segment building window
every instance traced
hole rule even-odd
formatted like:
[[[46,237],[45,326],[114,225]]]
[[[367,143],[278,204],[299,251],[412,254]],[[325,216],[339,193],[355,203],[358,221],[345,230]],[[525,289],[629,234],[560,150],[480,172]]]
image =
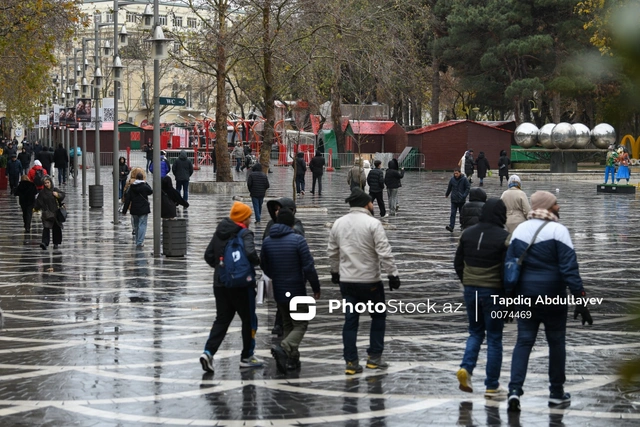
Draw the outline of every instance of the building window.
[[[131,23],[136,23],[137,21],[137,14],[132,12],[126,12],[126,22]]]
[[[159,15],[159,25],[167,26],[167,15]]]
[[[98,14],[94,15],[94,23],[102,23],[102,16],[101,14]]]
[[[108,23],[112,23],[114,19],[114,17],[113,13],[105,13],[106,21]]]
[[[187,27],[192,28],[196,28],[197,26],[197,19],[195,18],[187,18]]]
[[[174,24],[173,22],[174,27],[182,27],[183,25],[183,18],[181,17],[176,17],[178,16],[174,17]]]

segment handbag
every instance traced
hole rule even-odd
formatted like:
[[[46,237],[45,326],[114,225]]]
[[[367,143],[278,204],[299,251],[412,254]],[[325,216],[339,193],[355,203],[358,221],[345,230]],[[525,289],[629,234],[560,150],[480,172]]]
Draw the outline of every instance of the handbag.
[[[56,218],[59,223],[63,223],[66,221],[68,213],[67,212],[65,204],[60,204],[56,213]]]
[[[534,235],[532,240],[519,257],[512,257],[505,260],[503,279],[505,289],[508,293],[518,285],[521,268],[522,263],[527,253],[528,249],[532,246],[540,232],[550,221],[545,221],[537,230]]]

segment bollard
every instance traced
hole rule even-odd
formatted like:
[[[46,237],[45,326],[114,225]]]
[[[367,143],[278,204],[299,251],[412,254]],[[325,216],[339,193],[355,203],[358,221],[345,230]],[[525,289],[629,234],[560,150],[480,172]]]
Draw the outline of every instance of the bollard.
[[[335,171],[335,170],[332,165],[332,149],[329,149],[329,155],[328,166],[326,167],[326,171],[331,172]]]
[[[168,257],[178,257],[185,256],[187,251],[187,220],[183,218],[178,218],[174,219],[162,219],[163,241],[163,254]]]

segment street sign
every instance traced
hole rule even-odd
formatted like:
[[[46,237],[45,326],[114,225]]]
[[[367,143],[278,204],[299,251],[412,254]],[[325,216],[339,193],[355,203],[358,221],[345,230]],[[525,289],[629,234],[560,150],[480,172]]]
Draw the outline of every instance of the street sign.
[[[159,104],[162,105],[182,106],[186,106],[186,99],[182,98],[177,98],[159,97]]]

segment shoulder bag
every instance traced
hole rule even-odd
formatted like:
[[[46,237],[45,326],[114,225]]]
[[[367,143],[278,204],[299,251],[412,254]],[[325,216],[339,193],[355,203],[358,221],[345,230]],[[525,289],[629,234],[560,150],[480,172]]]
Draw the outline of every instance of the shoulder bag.
[[[519,257],[512,257],[505,260],[503,280],[505,289],[508,290],[512,290],[518,285],[521,268],[522,263],[530,247],[532,246],[540,232],[550,221],[545,221],[537,230],[534,235],[532,240]]]

